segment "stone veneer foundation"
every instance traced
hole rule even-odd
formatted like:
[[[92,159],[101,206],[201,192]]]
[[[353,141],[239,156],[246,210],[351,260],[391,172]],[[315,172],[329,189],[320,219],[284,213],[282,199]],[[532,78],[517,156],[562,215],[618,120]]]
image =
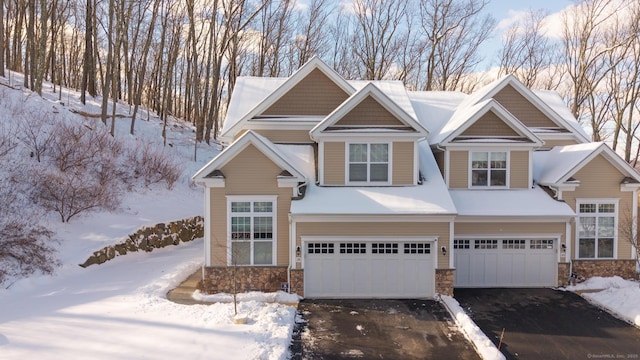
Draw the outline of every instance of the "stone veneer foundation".
[[[441,295],[453,296],[454,284],[455,276],[454,278],[455,273],[455,269],[436,269],[435,282],[435,292]]]
[[[628,260],[572,260],[572,272],[581,277],[587,278],[597,276],[607,277],[616,275],[626,279],[635,279],[637,276],[636,271],[636,261],[632,259]]]
[[[556,286],[565,286],[569,285],[570,269],[570,263],[558,263],[557,282]]]
[[[228,293],[233,293],[234,289],[234,271],[238,271],[235,274],[237,292],[255,291],[272,292],[283,290],[282,285],[288,282],[287,273],[287,267],[277,267],[271,266],[257,267],[253,266],[251,267],[238,267],[234,269],[233,267],[205,267],[205,276],[201,286],[203,291],[210,294],[223,292]],[[304,270],[300,269],[291,269],[290,276],[290,292],[304,297]]]
[[[282,284],[287,282],[287,267],[269,266],[259,267],[253,266],[249,267],[240,266],[236,267],[205,267],[205,272],[202,286],[205,293],[218,293],[223,292],[230,293],[234,293],[234,282],[236,292],[258,291],[265,292],[274,292],[282,289]]]

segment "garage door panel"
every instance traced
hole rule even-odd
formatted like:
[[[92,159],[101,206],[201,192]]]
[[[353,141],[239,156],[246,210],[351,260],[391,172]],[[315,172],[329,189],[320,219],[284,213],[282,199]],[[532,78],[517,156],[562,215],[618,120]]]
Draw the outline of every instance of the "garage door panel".
[[[305,293],[308,298],[317,297],[365,298],[369,297],[382,298],[398,298],[433,297],[435,290],[435,267],[434,255],[430,253],[431,246],[421,243],[408,248],[407,254],[401,242],[385,248],[383,244],[377,243],[374,254],[372,243],[367,243],[366,249],[362,248],[360,253],[347,253],[346,248],[336,241],[333,245],[336,251],[331,254],[310,253],[308,247],[305,253]],[[317,260],[322,257],[322,261]]]
[[[514,240],[454,240],[455,287],[526,287],[551,286],[555,285],[556,271],[556,251],[555,247],[556,241],[548,239],[541,240],[518,239]]]

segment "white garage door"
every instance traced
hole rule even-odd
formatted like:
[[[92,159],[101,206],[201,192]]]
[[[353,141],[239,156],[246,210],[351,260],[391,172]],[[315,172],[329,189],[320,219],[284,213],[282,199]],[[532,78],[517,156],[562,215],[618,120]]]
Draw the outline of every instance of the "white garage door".
[[[483,239],[479,240],[454,240],[455,274],[455,287],[536,287],[555,286],[557,282],[556,240],[550,239]]]
[[[435,278],[434,247],[432,241],[402,242],[333,241],[315,241],[306,243],[304,265],[304,288],[305,297],[314,298],[416,298],[433,297],[435,292]]]

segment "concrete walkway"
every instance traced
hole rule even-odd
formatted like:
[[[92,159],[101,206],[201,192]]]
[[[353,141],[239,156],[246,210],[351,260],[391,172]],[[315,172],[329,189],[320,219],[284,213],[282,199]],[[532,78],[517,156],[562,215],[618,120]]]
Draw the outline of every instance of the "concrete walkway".
[[[198,288],[199,283],[202,277],[202,269],[198,269],[197,271],[192,274],[177,287],[167,293],[167,299],[171,301],[179,304],[188,305],[201,304],[210,305],[212,302],[205,302],[196,300],[191,296]]]

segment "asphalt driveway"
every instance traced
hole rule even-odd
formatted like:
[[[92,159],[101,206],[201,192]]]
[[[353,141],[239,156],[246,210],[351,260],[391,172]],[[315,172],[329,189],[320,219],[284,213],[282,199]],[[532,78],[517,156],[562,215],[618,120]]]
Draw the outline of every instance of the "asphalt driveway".
[[[549,289],[460,289],[456,288],[454,292],[455,298],[486,335],[498,346],[503,327],[505,329],[501,349],[506,359],[640,359],[640,330],[589,303],[577,294]]]
[[[293,359],[351,359],[355,358],[368,359],[479,359],[473,347],[458,330],[444,307],[438,302],[427,300],[303,300],[297,308],[304,321],[300,327],[298,337],[294,333]]]

